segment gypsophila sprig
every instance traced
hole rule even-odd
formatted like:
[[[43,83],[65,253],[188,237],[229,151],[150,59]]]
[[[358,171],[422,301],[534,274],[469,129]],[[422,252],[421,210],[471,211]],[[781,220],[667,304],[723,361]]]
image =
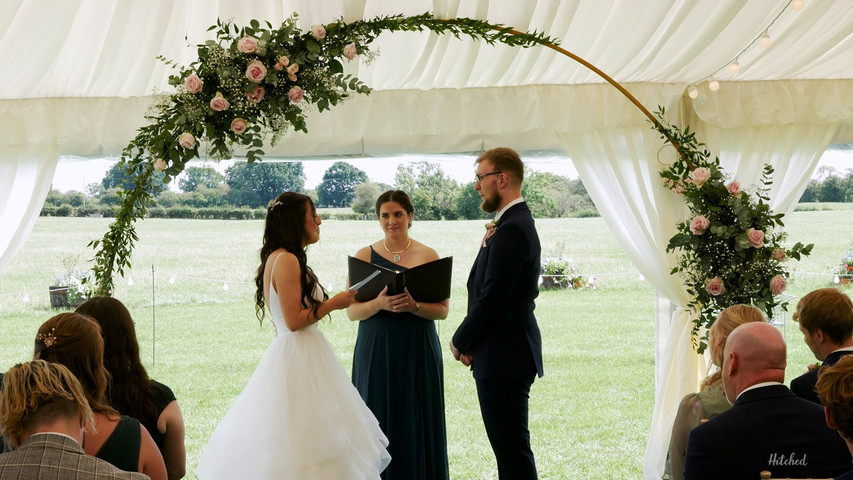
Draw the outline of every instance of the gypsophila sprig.
[[[101,240],[92,241],[89,245],[96,250],[94,270],[99,294],[107,295],[112,291],[114,273],[122,274],[130,265],[130,255],[137,238],[133,223],[144,216],[153,198],[152,172],[163,172],[166,183],[182,172],[187,162],[198,157],[201,147],[214,159],[232,158],[235,146],[243,150],[249,163],[261,159],[265,143],[275,144],[287,130],[307,132],[305,109],[327,110],[355,94],[370,94],[370,88],[353,75],[344,74],[344,62],[374,58],[369,46],[383,32],[430,30],[435,33],[469,37],[491,44],[499,43],[522,48],[537,45],[555,45],[557,41],[539,33],[518,32],[509,27],[471,18],[439,19],[428,13],[415,16],[392,15],[346,23],[341,19],[325,25],[314,25],[304,32],[296,24],[296,13],[275,29],[269,22],[250,21],[249,25],[240,27],[230,22],[218,20],[209,30],[215,38],[197,46],[198,60],[186,66],[179,66],[168,59],[160,59],[178,71],[168,79],[175,92],[161,95],[145,117],[150,123],[143,127],[123,151],[120,165],[135,187],[120,193],[121,201],[115,220]]]
[[[697,141],[693,132],[686,128],[682,131],[664,121],[665,110],[661,107],[657,113],[660,123],[655,126],[667,143],[673,139],[683,147],[678,158],[660,173],[665,185],[683,198],[690,211],[690,217],[677,225],[678,233],[669,240],[667,252],[677,252],[677,265],[670,273],[683,276],[690,302],[687,306],[693,313],[693,345],[700,354],[707,347],[708,331],[721,310],[735,304],[749,304],[760,308],[771,319],[776,308],[787,309],[787,303],[778,297],[787,287],[788,272],[784,261],[809,255],[814,245],[797,243],[789,249],[784,247],[783,215],[770,211],[768,196],[774,170],[771,165],[765,165],[760,183],[753,188],[744,189],[737,180],[726,175],[721,168],[719,157],[712,158],[705,145]]]

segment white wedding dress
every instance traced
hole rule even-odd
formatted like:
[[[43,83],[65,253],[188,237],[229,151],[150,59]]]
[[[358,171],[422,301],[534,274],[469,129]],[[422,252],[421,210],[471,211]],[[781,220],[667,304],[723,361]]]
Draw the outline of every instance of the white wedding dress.
[[[371,411],[367,408],[345,372],[328,341],[315,324],[292,333],[286,328],[277,293],[271,284],[269,291],[269,308],[277,334],[245,387],[210,438],[196,470],[199,480],[273,480],[346,480],[377,479],[391,460],[386,449],[388,442]]]

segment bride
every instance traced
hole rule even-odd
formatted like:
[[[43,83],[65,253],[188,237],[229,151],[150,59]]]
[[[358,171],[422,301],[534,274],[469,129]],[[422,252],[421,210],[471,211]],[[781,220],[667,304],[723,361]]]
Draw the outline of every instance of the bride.
[[[260,264],[257,275],[256,312],[262,322],[267,305],[277,334],[248,383],[210,438],[197,468],[197,476],[203,480],[247,478],[308,480],[377,479],[390,461],[386,448],[388,443],[375,418],[363,402],[316,323],[332,311],[346,308],[353,302],[355,292],[346,291],[329,298],[306,261],[305,247],[318,241],[321,221],[309,196],[285,191],[268,205]]]

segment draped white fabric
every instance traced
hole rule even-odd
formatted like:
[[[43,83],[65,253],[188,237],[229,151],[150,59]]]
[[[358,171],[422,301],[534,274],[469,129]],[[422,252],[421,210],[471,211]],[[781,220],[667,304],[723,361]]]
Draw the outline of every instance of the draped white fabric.
[[[54,146],[36,145],[16,148],[0,148],[0,158],[6,159],[0,163],[0,273],[2,271],[27,238],[40,212],[51,183],[58,159]]]
[[[772,194],[775,211],[790,211],[827,143],[853,143],[853,12],[847,0],[807,1],[803,12],[794,11],[789,0],[662,0],[650,2],[615,0],[540,0],[532,3],[497,0],[162,0],[2,0],[0,9],[0,117],[5,120],[0,145],[0,270],[26,236],[43,201],[59,155],[116,156],[144,123],[143,115],[157,93],[172,91],[166,80],[173,70],[155,58],[159,55],[185,66],[196,58],[194,46],[212,38],[207,28],[219,18],[243,25],[253,18],[276,25],[296,11],[302,28],[343,18],[349,21],[380,15],[434,13],[443,18],[468,16],[557,37],[564,48],[588,60],[628,88],[648,109],[663,104],[681,126],[689,124],[745,186],[753,181],[766,161],[777,167]],[[645,469],[647,478],[657,478],[676,402],[705,374],[704,362],[689,347],[690,320],[681,308],[687,300],[679,282],[667,275],[673,261],[664,248],[684,212],[677,198],[660,186],[658,156],[670,155],[643,116],[614,89],[584,67],[548,48],[520,49],[419,32],[383,34],[373,45],[380,54],[368,64],[350,62],[344,67],[376,90],[369,96],[356,97],[322,115],[308,114],[308,135],[287,134],[278,146],[265,148],[269,157],[303,158],[324,155],[468,152],[505,144],[521,150],[567,149],[609,227],[647,280],[656,288],[656,401]],[[755,41],[766,30],[773,44],[764,50]],[[693,101],[681,95],[692,84],[700,93]],[[737,58],[741,72],[733,75],[725,66]],[[719,91],[709,90],[710,79],[721,81]]]
[[[560,137],[589,193],[613,234],[641,274],[654,286],[659,296],[656,300],[655,387],[655,404],[646,455],[645,479],[658,479],[662,474],[673,420],[679,402],[684,395],[698,389],[699,381],[708,371],[707,359],[692,350],[692,323],[690,313],[684,309],[689,299],[679,278],[668,274],[674,265],[674,256],[665,252],[669,238],[676,233],[675,223],[686,218],[687,211],[682,199],[662,186],[659,173],[673,152],[671,148],[662,150],[660,137],[646,125],[622,128],[606,128],[591,132],[564,132]],[[769,194],[773,211],[786,213],[793,209],[820,157],[837,128],[837,124],[794,126],[761,126],[736,129],[722,129],[697,121],[711,152],[719,152],[722,169],[746,188],[757,188],[763,172],[764,163],[774,164],[775,172]]]

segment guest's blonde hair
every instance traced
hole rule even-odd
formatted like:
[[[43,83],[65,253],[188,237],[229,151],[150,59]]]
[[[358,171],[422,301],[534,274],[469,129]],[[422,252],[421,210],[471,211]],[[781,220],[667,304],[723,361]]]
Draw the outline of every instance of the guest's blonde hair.
[[[725,345],[727,339],[731,332],[737,327],[743,324],[753,322],[766,322],[767,320],[763,312],[756,307],[749,305],[741,304],[737,304],[728,307],[722,311],[712,326],[709,337],[711,341],[711,360],[714,365],[721,367],[723,362]],[[704,390],[721,379],[721,371],[719,369],[704,379],[701,385],[701,389]],[[716,337],[722,340],[718,348],[714,345]]]
[[[58,419],[68,419],[82,413],[84,429],[94,431],[93,414],[80,383],[66,366],[42,360],[34,360],[15,365],[5,374],[0,392],[0,432],[8,444],[16,446],[23,435],[42,423],[48,423]]]

